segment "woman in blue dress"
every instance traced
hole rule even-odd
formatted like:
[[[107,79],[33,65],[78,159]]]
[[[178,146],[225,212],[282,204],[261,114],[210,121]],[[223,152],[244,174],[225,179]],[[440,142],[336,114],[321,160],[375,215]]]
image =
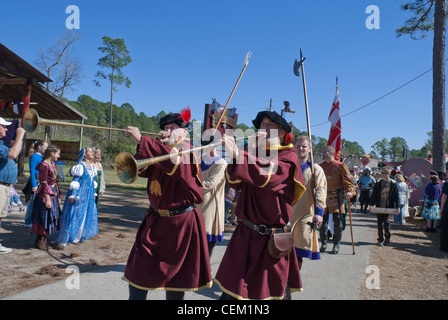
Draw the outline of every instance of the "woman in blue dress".
[[[95,177],[97,173],[95,167],[92,163],[93,159],[93,150],[90,148],[84,148],[79,152],[78,163],[71,170],[71,174],[74,178],[70,185],[63,208],[60,229],[53,239],[53,242],[60,244],[56,247],[61,250],[69,243],[73,243],[82,242],[94,236],[98,233],[98,218],[97,207],[95,201],[95,194],[96,184]]]

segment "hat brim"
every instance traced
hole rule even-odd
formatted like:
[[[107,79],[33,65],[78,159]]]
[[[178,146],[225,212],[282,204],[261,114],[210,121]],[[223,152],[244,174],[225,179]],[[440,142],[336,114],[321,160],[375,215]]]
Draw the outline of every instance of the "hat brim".
[[[181,117],[180,119],[180,114],[178,113],[171,113],[165,116],[160,119],[159,125],[162,130],[164,130],[165,126],[169,124],[173,123],[177,124],[180,128],[186,128],[188,125],[188,123],[185,123]]]
[[[263,118],[267,117],[268,118],[272,121],[278,124],[285,130],[289,133],[292,130],[291,127],[285,119],[275,111],[262,111],[257,114],[257,116],[252,122],[256,129],[260,129],[261,123],[263,119]]]
[[[4,120],[0,120],[0,125],[7,126],[11,125],[12,123],[13,122],[9,122]]]

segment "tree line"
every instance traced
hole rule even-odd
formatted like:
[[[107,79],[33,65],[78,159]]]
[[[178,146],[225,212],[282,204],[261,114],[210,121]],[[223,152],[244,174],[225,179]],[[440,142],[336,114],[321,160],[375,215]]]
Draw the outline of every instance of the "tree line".
[[[384,138],[376,142],[371,147],[371,156],[381,161],[401,161],[405,159],[404,149],[408,150],[410,157],[420,157],[427,158],[432,149],[432,134],[428,132],[428,138],[425,144],[419,149],[414,149],[410,150],[405,139],[401,137]],[[112,140],[109,140],[109,132],[101,130],[89,129],[84,129],[84,145],[92,146],[101,148],[106,159],[112,161],[118,153],[123,151],[130,152],[131,154],[135,152],[135,143],[121,132],[113,132],[112,136]],[[125,128],[130,125],[138,127],[141,131],[156,132],[160,132],[159,123],[160,118],[166,115],[166,111],[162,111],[157,114],[149,116],[143,112],[137,113],[132,105],[124,102],[121,106],[113,105],[114,123],[114,128]],[[87,95],[80,95],[76,101],[66,101],[71,105],[88,117],[84,124],[105,127],[110,126],[110,103],[99,101]],[[365,149],[358,142],[342,139],[342,157],[355,156],[360,157],[366,153]],[[64,128],[63,130],[57,130],[54,138],[57,140],[75,140],[79,138],[79,129]],[[315,154],[320,154],[329,141],[325,138],[313,135],[312,140]],[[301,131],[293,127],[293,135],[296,137],[300,135],[307,135],[307,131]],[[237,125],[243,132],[250,128],[255,129],[254,127],[250,127],[243,123]],[[201,120],[193,119],[193,121],[203,121],[201,116]]]

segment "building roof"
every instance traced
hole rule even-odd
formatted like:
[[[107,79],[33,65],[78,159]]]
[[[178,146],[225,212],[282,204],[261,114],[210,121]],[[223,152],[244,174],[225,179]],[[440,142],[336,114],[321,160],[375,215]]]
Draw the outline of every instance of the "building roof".
[[[23,99],[26,92],[26,79],[32,79],[31,103],[30,107],[35,109],[41,118],[53,120],[77,120],[88,119],[85,115],[59,97],[50,92],[43,86],[39,83],[53,82],[47,77],[13,52],[0,43],[0,100],[7,102],[12,102],[19,99]],[[5,108],[5,110],[0,110],[0,116],[7,118],[21,118],[22,105],[19,110],[20,115],[15,113],[12,108]]]

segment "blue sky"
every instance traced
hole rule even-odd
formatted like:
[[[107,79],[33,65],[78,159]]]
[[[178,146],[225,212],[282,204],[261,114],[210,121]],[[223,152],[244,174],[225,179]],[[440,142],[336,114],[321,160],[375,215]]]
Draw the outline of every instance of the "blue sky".
[[[239,121],[249,125],[259,111],[266,110],[272,97],[274,110],[280,113],[284,100],[290,101],[294,114],[286,114],[286,119],[302,130],[306,129],[305,111],[301,79],[293,75],[293,65],[301,47],[306,58],[305,65],[312,133],[327,139],[331,123],[315,126],[327,120],[335,93],[335,77],[339,76],[339,88],[341,113],[346,114],[389,92],[432,67],[432,34],[426,39],[418,41],[405,37],[397,38],[395,30],[410,16],[399,8],[403,0],[368,0],[320,1],[280,0],[276,1],[254,0],[227,0],[101,1],[27,0],[0,2],[0,42],[32,64],[37,63],[40,47],[50,47],[65,30],[66,10],[67,5],[77,5],[80,11],[80,30],[83,38],[77,45],[76,51],[83,65],[83,80],[66,97],[75,101],[80,94],[87,94],[100,101],[109,101],[109,87],[105,81],[102,87],[96,87],[93,82],[98,60],[102,54],[98,49],[102,44],[101,37],[123,38],[134,61],[122,71],[133,83],[131,88],[120,87],[114,98],[114,104],[130,103],[136,111],[152,116],[163,110],[177,112],[186,105],[190,106],[194,118],[202,121],[205,104],[216,98],[224,106],[241,70],[246,53],[251,50],[254,54],[229,106],[238,108]],[[358,142],[368,153],[375,141],[396,136],[405,138],[410,148],[419,149],[427,138],[427,132],[432,131],[432,73],[430,72],[397,92],[361,110],[342,118],[342,138]],[[368,5],[376,5],[380,10],[380,29],[369,30],[366,26]]]

